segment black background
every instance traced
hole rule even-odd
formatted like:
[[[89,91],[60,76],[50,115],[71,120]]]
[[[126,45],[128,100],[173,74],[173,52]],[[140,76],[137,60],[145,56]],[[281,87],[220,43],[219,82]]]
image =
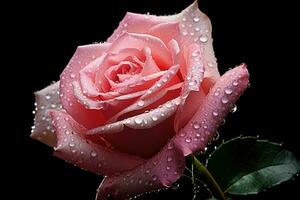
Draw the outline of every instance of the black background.
[[[101,1],[96,3],[85,1],[67,4],[43,1],[39,3],[18,3],[9,7],[13,9],[10,14],[4,16],[9,34],[14,37],[6,51],[10,62],[6,69],[11,70],[10,74],[16,85],[7,86],[10,92],[7,103],[17,105],[7,107],[6,124],[8,130],[9,139],[3,142],[6,147],[7,156],[8,178],[5,184],[10,190],[10,199],[93,199],[101,178],[76,168],[52,156],[52,150],[44,145],[29,138],[33,117],[32,113],[34,100],[33,92],[42,89],[54,80],[58,80],[59,76],[74,52],[77,46],[94,42],[105,41],[111,34],[127,11],[143,13],[149,12],[157,15],[177,13],[190,4],[193,0],[147,0],[141,1],[119,0]],[[296,96],[298,92],[297,64],[296,36],[296,17],[288,1],[282,2],[250,0],[236,1],[201,0],[200,7],[210,18],[212,22],[215,54],[218,59],[220,72],[224,73],[229,68],[244,62],[248,64],[251,77],[251,86],[238,102],[238,112],[229,115],[224,126],[220,128],[221,139],[228,139],[241,134],[246,135],[260,135],[261,138],[283,143],[284,147],[300,156],[298,144],[299,132],[298,125],[299,115],[297,103],[300,99]],[[298,199],[299,178],[295,179],[255,197],[244,197],[240,199]],[[191,192],[186,188],[151,196],[152,199],[163,199],[167,198],[191,199]],[[144,199],[150,199],[149,195]]]

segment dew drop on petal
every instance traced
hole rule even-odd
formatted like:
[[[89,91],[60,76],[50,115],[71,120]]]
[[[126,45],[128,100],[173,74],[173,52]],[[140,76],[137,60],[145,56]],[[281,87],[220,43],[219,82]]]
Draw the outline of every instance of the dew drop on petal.
[[[153,181],[156,181],[157,180],[157,176],[155,175],[153,175],[152,178]]]
[[[200,18],[198,17],[194,17],[193,20],[195,22],[199,22],[200,20]]]
[[[143,121],[143,119],[138,117],[134,119],[135,123],[137,124],[141,124]]]
[[[77,76],[73,73],[71,73],[70,76],[71,78],[75,78]]]
[[[50,95],[46,95],[45,97],[48,101],[51,97]]]
[[[186,36],[188,33],[186,30],[183,30],[182,33],[182,35]]]
[[[143,105],[144,107],[145,103],[143,100],[139,100],[141,101],[138,101],[137,105],[142,107]]]
[[[238,86],[238,81],[233,81],[232,85],[234,86]]]
[[[151,118],[153,121],[157,121],[158,119],[159,118],[155,115],[152,115]]]
[[[74,147],[76,145],[73,143],[69,143],[70,148],[71,147]]]
[[[168,156],[167,159],[168,162],[170,162],[174,159],[170,156]]]
[[[227,97],[222,97],[221,101],[222,101],[223,104],[227,104],[229,101]]]
[[[208,37],[205,35],[201,35],[199,38],[199,39],[202,43],[206,43],[208,41]]]
[[[231,110],[231,111],[229,112],[234,113],[237,111],[237,106],[235,104],[234,106]]]
[[[190,137],[186,137],[185,140],[186,141],[184,142],[191,143],[192,139]]]
[[[232,94],[233,90],[232,92],[232,89],[228,88],[225,89],[225,94],[229,95]]]
[[[94,151],[91,152],[91,157],[96,157],[97,155],[98,154]]]
[[[212,112],[213,116],[218,116],[218,112],[214,111]]]
[[[196,120],[193,124],[193,128],[195,129],[199,129],[200,127],[200,123],[197,121]]]

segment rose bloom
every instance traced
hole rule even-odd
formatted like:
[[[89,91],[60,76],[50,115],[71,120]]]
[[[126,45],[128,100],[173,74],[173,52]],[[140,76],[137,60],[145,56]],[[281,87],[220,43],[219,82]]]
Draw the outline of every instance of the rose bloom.
[[[199,10],[196,2],[180,13],[172,16],[158,16],[127,13],[119,26],[108,40],[104,43],[79,46],[74,55],[60,76],[60,81],[55,83],[36,93],[36,108],[35,125],[32,131],[32,137],[54,148],[54,155],[91,172],[105,176],[98,190],[97,196],[98,200],[106,199],[110,195],[117,199],[124,199],[135,195],[169,186],[181,176],[185,167],[185,156],[202,151],[213,137],[218,127],[248,84],[248,72],[244,64],[235,68],[220,76],[218,70],[212,46],[211,25],[208,17]]]

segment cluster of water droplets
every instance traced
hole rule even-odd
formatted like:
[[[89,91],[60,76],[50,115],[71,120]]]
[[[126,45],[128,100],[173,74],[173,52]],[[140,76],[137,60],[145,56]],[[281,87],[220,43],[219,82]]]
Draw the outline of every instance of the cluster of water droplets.
[[[60,83],[55,83],[36,93],[36,98],[37,102],[34,103],[35,107],[35,109],[31,112],[35,115],[34,122],[34,126],[32,126],[31,133],[36,135],[34,137],[39,140],[42,140],[42,136],[43,137],[50,134],[54,137],[53,133],[55,133],[55,130],[52,124],[51,118],[49,114],[49,110],[54,110],[52,109],[58,110],[62,109],[62,106],[59,99],[59,95],[58,84]]]

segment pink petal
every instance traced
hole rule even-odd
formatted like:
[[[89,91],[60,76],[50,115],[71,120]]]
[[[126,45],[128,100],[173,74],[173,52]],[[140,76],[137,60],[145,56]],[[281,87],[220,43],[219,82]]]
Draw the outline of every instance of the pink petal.
[[[169,141],[160,152],[150,159],[144,164],[128,172],[126,172],[118,176],[105,178],[99,187],[96,199],[99,200],[106,200],[110,194],[115,199],[126,199],[135,195],[141,194],[147,192],[154,191],[164,187],[169,187],[173,183],[180,177],[183,172],[185,164],[185,160],[183,155],[179,147],[173,141]]]
[[[96,97],[100,95],[100,93],[95,83],[95,75],[100,65],[103,61],[104,56],[101,56],[93,61],[85,67],[79,72],[80,78],[80,85],[82,89],[82,91],[85,91],[85,95],[89,96],[90,97]]]
[[[231,70],[226,73],[221,77],[218,80],[206,97],[202,105],[185,127],[180,130],[176,137],[176,142],[180,144],[185,156],[186,156],[192,153],[196,153],[204,149],[207,144],[213,137],[218,127],[243,92],[246,88],[249,81],[249,75],[245,64],[242,65]]]
[[[129,33],[126,32],[123,34],[118,38],[114,42],[111,46],[109,50],[109,51],[113,52],[117,52],[127,47],[134,48],[141,50],[145,48],[146,47],[150,48],[152,51],[152,56],[158,66],[163,67],[167,67],[171,66],[172,62],[171,56],[168,49],[164,43],[159,38],[149,35],[145,34]]]
[[[179,65],[175,65],[175,66],[170,67],[162,77],[152,86],[147,90],[147,93],[142,96],[141,99],[145,99],[163,88],[169,84],[169,85],[173,85],[180,82],[177,78],[176,80],[176,75],[179,68]],[[171,83],[171,84],[168,83],[172,82]]]
[[[108,147],[95,144],[83,136],[85,135],[86,129],[73,120],[71,116],[64,112],[56,111],[52,111],[51,116],[53,120],[53,125],[55,126],[57,138],[57,144],[54,155],[75,165],[85,169],[91,172],[104,175],[110,175],[130,170],[143,163],[143,159],[123,153],[119,152]]]
[[[129,58],[130,57],[135,57],[139,60],[143,60],[145,58],[144,57],[140,50],[130,46],[126,46],[128,47],[124,47],[117,52],[111,52],[109,49],[108,52],[105,56],[101,65],[98,69],[95,78],[95,83],[97,87],[98,88],[103,92],[109,92],[111,88],[108,81],[105,77],[105,73],[111,66],[119,64],[120,62]]]
[[[179,23],[177,22],[163,22],[152,27],[149,30],[148,34],[149,34],[156,37],[161,39],[165,44],[167,44],[172,40],[180,41],[180,32]]]
[[[115,147],[123,152],[126,152],[130,154],[134,154],[138,155],[142,157],[148,158],[154,155],[165,145],[167,140],[172,137],[175,133],[173,127],[173,114],[175,113],[180,102],[179,98],[174,99],[174,100],[167,102],[161,106],[154,109],[146,113],[141,114],[110,124],[99,127],[88,131],[88,134],[96,135],[100,134]]]
[[[69,63],[62,73],[60,77],[60,91],[62,95],[61,100],[63,107],[75,120],[84,126],[88,128],[96,127],[104,123],[106,120],[103,115],[102,111],[98,110],[93,110],[87,109],[81,104],[77,100],[73,93],[73,87],[72,83],[75,81],[79,81],[79,72],[91,62],[96,58],[101,57],[104,51],[108,49],[111,44],[95,44],[83,46],[79,46],[73,56]]]
[[[181,97],[182,97],[181,105],[179,108],[175,118],[175,129],[177,130],[189,120],[197,110],[198,109],[201,102],[201,101],[202,100],[197,98],[203,98],[203,95],[201,95],[200,90],[200,86],[202,82],[204,74],[203,57],[200,47],[196,44],[192,44],[189,48],[187,54],[187,66],[188,72],[187,70],[187,75],[185,78],[184,85],[182,91]],[[189,103],[196,103],[192,107]],[[187,104],[186,99],[190,99],[188,103]],[[192,95],[192,93],[198,93],[200,94],[196,94]]]
[[[187,47],[191,44],[195,43],[199,45],[203,54],[203,60],[205,72],[204,77],[209,77],[215,80],[220,76],[218,71],[217,64],[213,49],[212,42],[211,32],[212,30],[211,23],[208,17],[198,9],[198,1],[194,1],[194,3],[177,15],[168,17],[160,17],[168,21],[175,21],[180,23],[181,38],[181,42],[183,47]]]
[[[150,15],[145,15],[133,13],[128,12],[121,22],[119,26],[110,37],[107,41],[112,43],[113,42],[121,35],[124,33],[122,32],[137,33],[147,33],[151,27],[152,27],[162,22],[158,17]]]
[[[62,108],[62,106],[59,97],[59,81],[49,86],[48,86],[42,90],[39,91],[35,93],[36,105],[35,113],[36,111],[34,122],[34,128],[33,126],[31,137],[40,141],[50,146],[54,146],[56,143],[55,131],[52,125],[51,120],[49,114],[49,110],[58,109],[58,110]]]
[[[152,57],[152,50],[148,47],[143,48],[144,52],[146,58],[144,66],[143,65],[142,75],[148,75],[159,72],[160,71],[161,71],[160,69],[155,62],[155,61]]]

